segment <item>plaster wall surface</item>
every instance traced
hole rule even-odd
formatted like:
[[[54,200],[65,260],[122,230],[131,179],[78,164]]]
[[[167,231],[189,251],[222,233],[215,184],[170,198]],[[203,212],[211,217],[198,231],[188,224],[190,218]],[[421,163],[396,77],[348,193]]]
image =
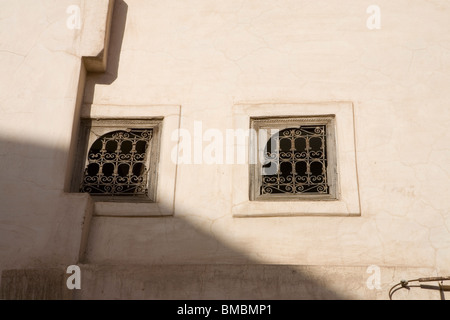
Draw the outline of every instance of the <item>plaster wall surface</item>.
[[[86,223],[90,217],[91,202],[87,194],[68,194],[66,187],[70,165],[72,139],[76,138],[76,132],[86,73],[86,69],[82,63],[82,57],[94,57],[101,60],[105,39],[107,15],[110,2],[102,0],[88,1],[1,1],[0,6],[0,63],[1,67],[0,86],[0,173],[1,177],[0,216],[0,269],[42,268],[77,263]],[[71,7],[77,7],[87,26],[72,28],[69,19],[73,12],[67,9]]]
[[[133,255],[136,237],[143,246],[150,245],[152,254],[135,258],[139,261],[158,263],[233,262],[212,247],[208,250],[188,250],[190,241],[185,241],[185,233],[178,229],[180,219],[208,233],[214,238],[245,251],[252,257],[271,263],[328,265],[333,264],[371,264],[434,267],[448,271],[449,255],[448,172],[449,149],[447,128],[450,118],[447,102],[449,98],[450,37],[441,30],[448,30],[450,9],[446,1],[381,1],[381,29],[369,30],[366,26],[368,3],[357,1],[262,1],[254,2],[226,1],[165,2],[129,0],[116,80],[108,85],[101,84],[107,73],[88,77],[84,103],[100,105],[182,105],[181,127],[193,131],[194,121],[202,121],[203,131],[212,128],[222,131],[233,127],[232,106],[238,103],[261,103],[351,101],[354,106],[354,126],[361,213],[360,217],[288,217],[237,219],[230,215],[232,186],[232,164],[178,164],[174,219],[152,219],[145,225],[140,220],[95,219],[89,256],[94,261],[121,260],[124,252]],[[106,253],[105,247],[116,253]]]

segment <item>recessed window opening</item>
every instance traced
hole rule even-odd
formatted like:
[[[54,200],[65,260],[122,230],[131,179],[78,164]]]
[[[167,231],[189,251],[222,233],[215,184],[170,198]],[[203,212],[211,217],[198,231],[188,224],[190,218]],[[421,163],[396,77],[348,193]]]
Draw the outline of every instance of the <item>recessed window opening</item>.
[[[256,139],[251,147],[254,151],[261,155],[256,165],[250,165],[250,191],[252,200],[319,200],[336,199],[336,154],[334,131],[334,116],[330,115],[323,116],[287,118],[278,117],[270,118],[251,118],[251,126],[256,132]]]

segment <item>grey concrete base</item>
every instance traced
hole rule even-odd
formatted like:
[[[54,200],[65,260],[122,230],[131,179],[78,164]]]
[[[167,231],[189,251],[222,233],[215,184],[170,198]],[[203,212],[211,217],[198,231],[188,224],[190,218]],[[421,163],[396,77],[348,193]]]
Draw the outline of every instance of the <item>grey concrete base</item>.
[[[82,273],[81,290],[76,290],[74,299],[193,299],[197,300],[208,299],[226,300],[231,299],[253,299],[257,300],[268,299],[298,300],[311,299],[317,300],[334,299],[389,299],[389,289],[401,280],[435,275],[430,268],[381,267],[379,288],[373,286],[373,273],[367,273],[367,266],[309,266],[287,265],[229,265],[164,265],[142,266],[110,266],[88,265],[81,266]],[[398,290],[393,299],[421,299],[440,300],[439,291],[412,288],[411,290]]]
[[[1,299],[8,300],[67,300],[73,298],[73,291],[67,289],[66,282],[67,277],[64,269],[58,269],[36,269],[14,270],[3,270],[1,277]]]
[[[389,299],[389,289],[401,280],[435,276],[432,268],[379,267],[378,274],[373,273],[365,266],[316,266],[247,264],[243,265],[212,264],[206,265],[112,265],[81,265],[81,289],[68,290],[66,286],[67,275],[63,269],[6,270],[2,272],[1,299],[68,299],[91,300],[116,299],[121,300],[138,299],[161,300],[205,300],[209,299],[220,300],[242,300],[247,299],[262,300],[266,299],[275,300],[312,300]],[[412,287],[408,290],[402,289],[395,293],[394,300],[418,299],[437,300],[444,298],[438,290],[434,290],[439,284],[430,282],[428,289]]]

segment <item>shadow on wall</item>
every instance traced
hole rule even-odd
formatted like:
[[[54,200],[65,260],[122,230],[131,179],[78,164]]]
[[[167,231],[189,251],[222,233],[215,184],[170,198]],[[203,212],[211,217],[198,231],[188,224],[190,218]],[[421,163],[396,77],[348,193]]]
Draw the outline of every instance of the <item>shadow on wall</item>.
[[[82,268],[85,276],[82,283],[88,290],[80,291],[78,297],[84,299],[90,299],[99,297],[111,299],[203,299],[346,299],[353,295],[338,293],[328,286],[329,277],[322,278],[317,275],[321,268],[300,266],[266,265],[252,258],[245,252],[218,239],[208,230],[193,225],[188,219],[190,213],[177,211],[174,217],[154,218],[95,217],[92,224],[86,261]],[[340,270],[328,268],[328,272],[335,273],[339,282],[345,280]],[[354,275],[349,275],[350,281],[355,281]]]
[[[99,73],[88,73],[84,91],[84,103],[92,103],[94,96],[95,86],[99,84],[104,85],[112,84],[118,77],[118,72],[121,49],[124,36],[127,17],[128,7],[127,3],[122,0],[115,0],[110,33],[110,37],[107,61],[107,67],[105,72]]]
[[[196,215],[192,212],[184,212],[181,207],[173,217],[147,217],[141,218],[96,216],[92,219],[86,260],[83,264],[78,261],[79,245],[86,204],[86,195],[63,193],[64,169],[66,153],[61,150],[38,145],[0,140],[0,150],[15,150],[0,155],[1,194],[0,235],[0,267],[2,271],[1,292],[2,299],[58,299],[68,297],[64,279],[67,265],[80,264],[82,275],[82,289],[76,292],[76,299],[314,299],[347,299],[352,295],[342,294],[329,287],[326,279],[317,277],[317,268],[276,265],[263,265],[238,248],[230,246],[214,236],[211,230],[202,228],[185,218]],[[34,167],[34,173],[28,176],[23,166]],[[22,194],[28,195],[25,202]]]
[[[216,237],[211,230],[183,217],[194,217],[196,212],[184,212],[183,208],[178,208],[174,217],[155,218],[94,217],[91,222],[86,261],[79,262],[80,240],[88,202],[88,195],[63,193],[63,187],[66,174],[67,151],[48,146],[8,140],[0,138],[0,191],[0,244],[1,298],[6,299],[252,299],[347,299],[354,298],[353,292],[345,292],[348,283],[356,284],[360,290],[367,276],[365,270],[304,266],[264,265],[237,247],[232,247]],[[123,0],[116,0],[112,22],[107,71],[100,74],[90,73],[87,77],[84,98],[86,103],[92,103],[96,84],[109,85],[117,79],[120,55],[127,16],[128,6]],[[65,282],[67,265],[80,264],[82,275],[81,290],[76,291],[75,297],[66,289]]]
[[[41,144],[0,139],[0,187],[1,191],[0,228],[0,241],[1,299],[64,299],[68,298],[89,299],[115,298],[120,299],[346,299],[347,297],[335,292],[306,268],[302,270],[288,266],[262,265],[237,248],[232,248],[215,237],[210,230],[204,230],[182,217],[190,217],[189,211],[172,217],[153,218],[93,217],[87,252],[87,260],[82,264],[79,260],[80,240],[89,198],[86,194],[63,193],[66,174],[67,151]],[[85,100],[91,103],[96,84],[110,84],[118,77],[118,69],[128,7],[124,1],[116,0],[114,10],[107,71],[101,74],[88,74],[85,91]],[[82,271],[82,289],[73,297],[65,285],[67,265],[80,264]]]
[[[247,252],[238,245],[231,245],[215,235],[209,222],[202,221],[198,214],[181,207],[176,208],[176,214],[171,217],[94,217],[88,226],[85,219],[89,201],[89,195],[76,193],[64,193],[64,182],[67,175],[68,150],[54,148],[57,137],[49,136],[51,141],[47,145],[0,137],[0,266],[2,274],[0,286],[0,298],[5,299],[286,299],[326,299],[387,298],[387,291],[370,291],[365,286],[368,275],[365,267],[267,265],[256,259],[254,252]],[[118,76],[118,69],[128,7],[124,0],[116,0],[114,10],[107,70],[104,74],[88,74],[84,96],[87,103],[91,104],[96,84],[111,84]],[[74,264],[81,266],[81,290],[69,291],[66,286],[66,267]],[[79,261],[81,235],[85,226],[90,229],[85,260]],[[56,109],[54,115],[47,119],[58,119]],[[272,218],[265,218],[269,227]],[[237,225],[239,221],[234,221],[228,226]],[[35,124],[30,121],[29,129]]]

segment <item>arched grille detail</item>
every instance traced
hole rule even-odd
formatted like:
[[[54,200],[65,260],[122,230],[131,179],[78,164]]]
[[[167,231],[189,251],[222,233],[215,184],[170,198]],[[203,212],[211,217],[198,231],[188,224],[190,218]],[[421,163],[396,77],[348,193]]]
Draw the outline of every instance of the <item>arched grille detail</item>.
[[[266,145],[264,152],[264,161],[262,165],[262,173],[261,184],[259,192],[260,195],[271,194],[329,194],[329,187],[327,179],[327,166],[326,125],[303,125],[296,128],[287,128],[282,130],[271,136]]]
[[[87,157],[87,164],[84,170],[83,176],[80,188],[80,192],[85,192],[97,195],[146,195],[148,191],[148,171],[147,164],[149,144],[153,134],[153,129],[131,129],[127,130],[118,130],[107,133],[96,139],[90,147]]]

